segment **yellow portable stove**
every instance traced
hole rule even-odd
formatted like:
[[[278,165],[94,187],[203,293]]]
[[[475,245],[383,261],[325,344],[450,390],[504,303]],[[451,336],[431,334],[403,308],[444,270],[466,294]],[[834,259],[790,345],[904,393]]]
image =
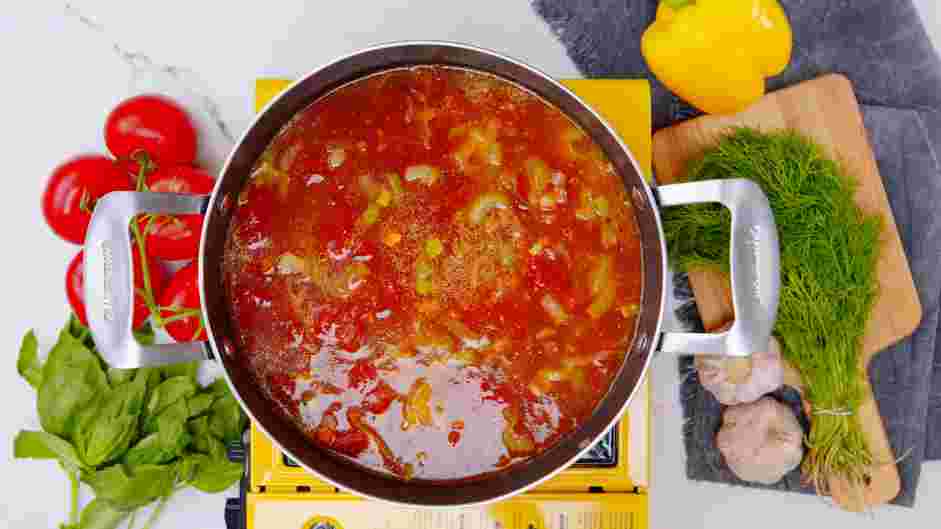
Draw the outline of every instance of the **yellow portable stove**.
[[[573,466],[528,492],[507,500],[481,507],[427,510],[403,507],[362,499],[320,480],[305,471],[281,452],[254,424],[251,428],[248,448],[232,455],[246,461],[246,476],[242,481],[240,497],[227,500],[225,518],[228,529],[644,529],[648,527],[648,388],[646,382],[639,390],[626,415]],[[565,80],[565,84],[602,114],[621,136],[645,172],[650,175],[651,141],[651,111],[649,86],[646,81],[626,80]],[[287,86],[288,80],[264,79],[256,82],[256,111]]]

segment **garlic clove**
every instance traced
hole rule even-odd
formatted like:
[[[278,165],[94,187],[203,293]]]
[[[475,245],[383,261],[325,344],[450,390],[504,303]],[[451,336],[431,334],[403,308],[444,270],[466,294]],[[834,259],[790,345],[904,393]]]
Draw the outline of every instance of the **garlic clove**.
[[[699,376],[700,383],[717,398],[721,404],[732,405],[753,402],[766,394],[777,390],[783,383],[783,364],[780,345],[776,338],[772,337],[768,351],[754,353],[749,357],[742,358],[717,355],[700,355],[695,358],[694,363]]]
[[[723,414],[723,424],[716,437],[716,443],[731,471],[742,480],[770,485],[776,482],[800,464],[803,456],[803,430],[791,409],[770,397],[765,397],[752,403],[728,407]]]

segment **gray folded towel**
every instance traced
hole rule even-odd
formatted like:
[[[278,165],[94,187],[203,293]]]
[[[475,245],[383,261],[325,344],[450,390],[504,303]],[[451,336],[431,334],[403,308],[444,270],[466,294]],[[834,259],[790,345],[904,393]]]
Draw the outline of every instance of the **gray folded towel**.
[[[935,213],[941,196],[941,64],[910,1],[858,0],[781,0],[794,28],[795,46],[791,64],[784,73],[768,82],[771,90],[836,71],[851,79],[863,109],[864,120],[911,266],[924,311],[923,321],[912,337],[878,355],[869,368],[874,390],[895,454],[904,457],[899,464],[903,488],[895,503],[911,507],[923,459],[941,459],[941,345],[937,342],[941,288],[941,217]],[[640,53],[640,35],[655,17],[656,0],[534,0],[534,9],[546,20],[586,77],[648,77],[652,82],[654,129],[658,129],[696,115],[695,111],[653,79]],[[713,440],[721,419],[721,406],[699,385],[688,359],[680,359],[681,394],[687,425],[685,432],[688,478],[755,486],[736,479],[722,461]],[[772,488],[811,492],[794,472]],[[784,389],[775,396],[799,409],[796,393]],[[684,307],[682,316],[692,325],[699,319],[694,307]],[[689,289],[680,283],[678,290],[681,295]]]

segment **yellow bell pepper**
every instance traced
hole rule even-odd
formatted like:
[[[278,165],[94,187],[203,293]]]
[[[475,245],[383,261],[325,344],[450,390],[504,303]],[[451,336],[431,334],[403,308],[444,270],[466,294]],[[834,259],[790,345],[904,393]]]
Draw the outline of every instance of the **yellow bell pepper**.
[[[655,20],[642,36],[642,52],[651,70],[662,83],[679,96],[704,112],[715,114],[738,112],[763,96],[765,91],[765,78],[781,73],[789,63],[792,49],[792,32],[787,16],[777,0],[663,0],[659,6]]]

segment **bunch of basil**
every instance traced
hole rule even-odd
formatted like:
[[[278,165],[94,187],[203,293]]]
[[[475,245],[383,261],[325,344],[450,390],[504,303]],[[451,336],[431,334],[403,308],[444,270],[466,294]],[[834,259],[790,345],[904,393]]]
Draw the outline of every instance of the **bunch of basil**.
[[[123,369],[108,368],[97,353],[88,330],[73,316],[62,331],[44,364],[39,362],[37,340],[32,330],[24,336],[17,363],[18,372],[37,392],[37,408],[43,431],[20,431],[14,441],[14,455],[18,458],[56,459],[72,482],[70,520],[59,529],[114,529],[128,518],[132,526],[136,510],[153,502],[158,501],[144,527],[150,528],[172,494],[188,485],[212,494],[226,489],[242,477],[243,466],[227,459],[226,443],[239,440],[248,421],[222,379],[202,388],[196,380],[197,362],[157,368]],[[80,481],[90,486],[96,497],[78,514],[78,495]],[[153,332],[148,328],[137,334],[141,342],[153,342]]]

